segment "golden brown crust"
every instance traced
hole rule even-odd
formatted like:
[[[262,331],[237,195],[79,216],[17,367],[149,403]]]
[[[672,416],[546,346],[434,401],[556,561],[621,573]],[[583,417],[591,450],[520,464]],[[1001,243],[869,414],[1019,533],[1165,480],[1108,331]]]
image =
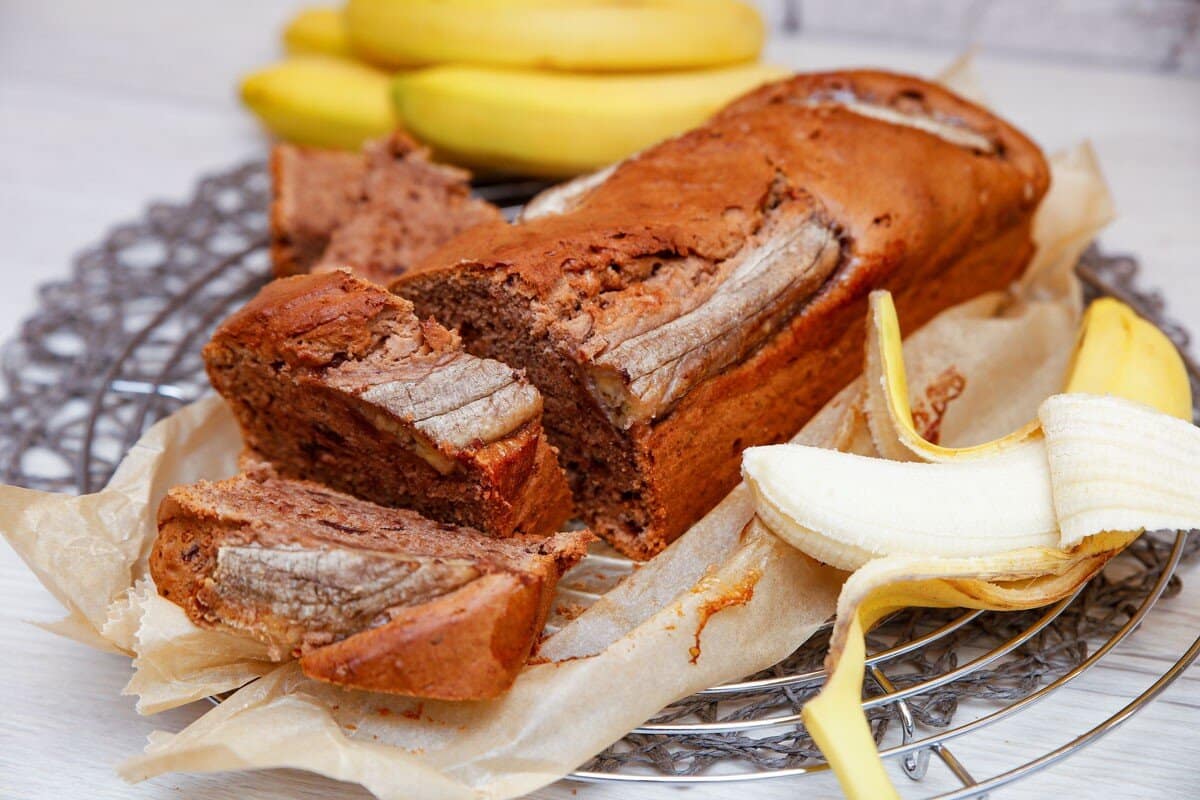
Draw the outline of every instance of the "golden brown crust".
[[[1008,284],[1029,261],[1031,218],[1048,184],[1048,167],[1035,145],[1005,122],[934,84],[906,76],[864,71],[800,76],[762,88],[735,102],[706,125],[631,158],[567,210],[511,226],[482,226],[455,238],[392,288],[444,323],[461,327],[469,349],[525,368],[546,399],[546,425],[565,462],[577,470],[573,484],[586,521],[624,552],[643,559],[661,550],[736,484],[741,449],[787,438],[858,371],[867,294],[875,288],[891,289],[906,325],[919,325],[953,303]],[[669,278],[687,275],[698,288],[691,295],[714,292],[725,269],[786,212],[825,227],[841,244],[840,264],[818,289],[795,305],[782,306],[762,342],[748,342],[740,361],[687,372],[682,396],[651,410],[650,420],[612,415],[608,399],[588,383],[616,340],[607,332],[642,331],[655,314],[679,318],[698,303]],[[763,328],[746,324],[746,337]]]
[[[507,691],[529,654],[546,615],[538,613],[544,585],[537,581],[524,581],[510,574],[497,574],[483,577],[458,591],[421,606],[402,610],[392,622],[314,651],[300,659],[302,669],[308,677],[352,688],[445,700],[488,699]]]
[[[379,507],[307,482],[243,476],[225,481],[176,487],[163,499],[158,516],[159,534],[150,557],[150,571],[160,595],[179,605],[199,626],[232,630],[278,645],[283,631],[296,646],[293,652],[279,652],[278,657],[296,656],[309,677],[353,688],[449,700],[486,699],[507,690],[528,656],[544,623],[559,576],[582,558],[592,537],[586,531],[556,534],[551,537],[490,538],[474,530],[435,523],[412,512]],[[290,556],[307,552],[329,554],[370,554],[419,561],[432,569],[459,570],[450,584],[422,586],[423,595],[407,596],[366,627],[362,617],[352,620],[353,628],[314,630],[277,608],[263,607],[261,597],[235,597],[220,566],[221,551],[263,552],[257,548]],[[344,591],[353,595],[362,577],[349,574]],[[313,597],[305,593],[302,608],[311,610]]]

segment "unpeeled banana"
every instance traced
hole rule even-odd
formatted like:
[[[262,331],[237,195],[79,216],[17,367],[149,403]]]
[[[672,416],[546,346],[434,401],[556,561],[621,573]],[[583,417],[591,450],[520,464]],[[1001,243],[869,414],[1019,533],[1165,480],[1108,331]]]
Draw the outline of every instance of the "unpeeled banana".
[[[298,143],[350,149],[401,124],[433,147],[441,158],[488,170],[564,178],[597,169],[700,123],[736,96],[787,73],[783,70],[749,63],[761,50],[764,29],[756,9],[738,0],[443,0],[351,0],[345,9],[319,7],[302,10],[286,27],[283,41],[291,59],[249,75],[242,84],[242,99],[278,137]],[[399,77],[389,93],[387,67],[440,64]]]
[[[451,62],[586,71],[641,71],[718,66],[754,60],[763,47],[764,27],[755,9],[739,0],[475,0],[349,0],[346,11],[347,26],[355,51],[372,62],[399,67]]]
[[[285,27],[283,35],[284,48],[288,55],[325,55],[349,58],[353,57],[343,11],[337,8],[323,7],[309,7],[298,12]]]
[[[393,91],[400,121],[408,130],[453,161],[471,166],[555,177],[575,175],[615,162],[659,141],[700,124],[724,104],[755,87],[783,76],[786,71],[770,66],[752,65],[674,73],[613,76],[584,75],[461,66],[434,67],[400,76]]]
[[[357,150],[364,141],[387,134],[398,126],[390,95],[392,76],[380,70],[338,57],[311,55],[294,57],[248,75],[241,84],[241,97],[272,133],[288,141],[315,146]]]
[[[1010,436],[973,448],[943,448],[921,439],[912,424],[896,313],[887,294],[872,296],[866,379],[868,424],[879,449],[920,463],[894,462],[794,445],[753,448],[745,454],[744,473],[756,497],[759,515],[776,534],[817,558],[855,571],[844,585],[826,667],[830,675],[820,695],[802,709],[806,725],[838,776],[846,795],[856,800],[898,797],[884,770],[860,703],[865,653],[864,632],[889,612],[908,606],[956,606],[1005,610],[1038,607],[1070,595],[1145,528],[1191,529],[1200,526],[1200,431],[1190,423],[1192,398],[1182,358],[1162,333],[1115,300],[1096,301],[1085,315],[1064,394],[1052,396],[1041,405],[1036,421]]]

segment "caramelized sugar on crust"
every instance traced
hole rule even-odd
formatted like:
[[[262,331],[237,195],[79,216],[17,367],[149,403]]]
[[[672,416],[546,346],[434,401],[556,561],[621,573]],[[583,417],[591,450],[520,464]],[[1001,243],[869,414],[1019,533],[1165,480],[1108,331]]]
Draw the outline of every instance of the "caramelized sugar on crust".
[[[654,555],[715,505],[739,480],[740,451],[749,446],[784,441],[860,371],[866,297],[873,289],[891,289],[906,325],[919,326],[943,309],[983,292],[1004,287],[1020,274],[1032,253],[1030,222],[1048,183],[1048,169],[1038,148],[1007,123],[938,86],[910,77],[874,72],[844,72],[802,76],[764,87],[738,100],[705,125],[641,153],[599,179],[571,185],[564,197],[543,199],[519,225],[483,224],[452,240],[391,286],[425,314],[459,330],[469,351],[522,368],[544,396],[546,429],[561,452],[583,519],[624,553],[641,559]]]
[[[159,594],[181,606],[195,624],[248,634],[266,643],[275,659],[297,657],[308,676],[349,687],[442,699],[478,699],[496,696],[510,686],[541,631],[558,578],[584,555],[591,534],[584,532],[500,539],[466,528],[435,522],[413,512],[380,507],[308,482],[244,477],[174,488],[161,503],[158,518],[159,533],[149,563]]]
[[[382,505],[411,508],[437,520],[473,526],[492,534],[552,533],[567,519],[572,505],[565,479],[542,429],[542,397],[518,370],[465,353],[457,336],[431,321],[419,321],[408,302],[343,271],[279,279],[221,325],[204,352],[211,382],[229,403],[241,425],[254,468],[287,477],[309,479]]]

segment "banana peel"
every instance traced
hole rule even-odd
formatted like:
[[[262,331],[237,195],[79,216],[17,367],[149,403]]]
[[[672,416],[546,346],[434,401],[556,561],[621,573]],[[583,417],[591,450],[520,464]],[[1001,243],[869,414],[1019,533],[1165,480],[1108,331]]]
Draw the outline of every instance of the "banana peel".
[[[306,55],[293,57],[248,75],[241,83],[241,98],[271,133],[287,141],[321,147],[356,150],[367,140],[388,134],[398,126],[390,95],[392,75],[381,70],[342,58],[324,55]]]
[[[992,455],[1026,443],[1036,434],[1038,423],[1033,419],[1017,430],[997,440],[965,448],[947,448],[926,440],[916,428],[910,402],[907,375],[903,359],[903,345],[900,325],[891,293],[877,290],[869,296],[869,334],[866,345],[864,409],[873,444],[884,458],[900,461],[916,461],[944,462]]]
[[[354,50],[368,61],[394,67],[451,63],[582,71],[629,72],[701,68],[753,61],[762,49],[765,34],[762,19],[754,7],[737,0],[421,0],[350,0],[346,8],[347,30]]]
[[[898,797],[882,765],[861,704],[866,631],[890,612],[910,606],[957,607],[1010,610],[1039,607],[1071,595],[1146,528],[1190,529],[1200,526],[1200,431],[1191,424],[1192,393],[1181,357],[1162,333],[1115,299],[1098,300],[1085,313],[1064,393],[1045,400],[1035,421],[1006,437],[970,448],[946,448],[927,441],[915,429],[908,397],[898,321],[889,295],[872,296],[867,351],[867,417],[878,448],[913,463],[898,463],[827,451],[809,461],[816,449],[785,445],[748,450],[743,470],[755,496],[760,517],[778,535],[819,559],[830,554],[856,569],[844,585],[826,666],[829,677],[822,692],[801,711],[807,726],[852,800]],[[814,479],[827,488],[830,470],[854,491],[806,491]],[[1013,492],[997,500],[995,484],[1012,482]],[[1047,541],[1027,547],[1028,534],[1033,529]],[[970,538],[964,545],[948,535],[953,529]],[[955,516],[950,526],[942,519],[948,506]],[[988,542],[979,541],[980,526],[988,530]],[[886,521],[873,516],[879,509],[887,513]]]
[[[342,9],[329,7],[310,7],[300,10],[286,25],[283,34],[284,51],[290,56],[307,55],[325,55],[350,59],[354,57],[350,44],[345,18]]]
[[[761,64],[664,74],[590,75],[447,65],[402,74],[394,84],[394,100],[403,127],[451,160],[470,167],[551,177],[565,177],[588,172],[622,159],[664,139],[698,125],[735,97],[787,74],[786,70]]]

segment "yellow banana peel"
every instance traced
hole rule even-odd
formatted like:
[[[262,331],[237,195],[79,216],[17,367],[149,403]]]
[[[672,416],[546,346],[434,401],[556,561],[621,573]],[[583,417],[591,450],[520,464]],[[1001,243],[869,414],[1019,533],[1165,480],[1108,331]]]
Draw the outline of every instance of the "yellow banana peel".
[[[889,295],[872,296],[867,353],[867,413],[879,450],[921,463],[900,463],[792,445],[750,449],[743,466],[763,521],[778,535],[820,559],[830,556],[856,570],[844,585],[826,666],[829,677],[820,695],[802,709],[806,725],[852,800],[898,797],[878,755],[861,703],[865,653],[864,632],[892,611],[910,606],[953,607],[1011,610],[1039,607],[1071,595],[1146,528],[1188,529],[1200,526],[1200,431],[1190,424],[1192,399],[1184,363],[1168,338],[1126,306],[1110,298],[1095,302],[1084,316],[1065,392],[1045,400],[1034,422],[999,440],[970,448],[947,448],[925,441],[913,426],[897,319]],[[854,475],[853,492],[828,491],[831,481],[847,482]],[[873,514],[879,507],[887,511],[886,521]],[[1042,542],[1027,547],[1032,531]]]
[[[375,63],[397,67],[452,63],[564,70],[629,72],[708,67],[752,61],[758,56],[764,42],[764,26],[756,9],[738,0],[519,0],[350,0],[346,9],[347,30],[356,53]]]
[[[392,75],[372,67],[332,56],[309,55],[293,57],[248,75],[241,83],[241,98],[270,132],[283,139],[300,144],[343,149],[358,149],[366,140],[387,134],[398,126],[390,95]]]
[[[301,10],[288,22],[283,33],[283,40],[285,51],[289,56],[308,55],[325,55],[346,58],[354,58],[350,43],[345,19],[342,9],[329,7],[309,7]]]
[[[762,64],[675,73],[627,75],[586,75],[449,65],[421,70],[399,76],[394,85],[395,103],[402,125],[450,159],[471,167],[561,177],[588,172],[624,158],[655,143],[700,124],[727,102],[760,85],[783,77],[787,71]]]
[[[941,462],[991,455],[1028,441],[1037,432],[1038,424],[1034,419],[1021,428],[997,440],[965,448],[946,448],[926,440],[916,429],[910,403],[906,369],[904,365],[901,329],[890,292],[878,291],[871,294],[869,300],[869,324],[871,335],[867,339],[865,369],[866,388],[864,398],[865,411],[872,440],[880,454],[886,458],[901,461],[919,460]]]
[[[1090,305],[1082,322],[1079,341],[1072,359],[1065,391],[1120,396],[1158,409],[1164,413],[1187,420],[1192,419],[1192,400],[1188,375],[1182,357],[1164,334],[1121,302],[1111,298],[1100,298]]]

